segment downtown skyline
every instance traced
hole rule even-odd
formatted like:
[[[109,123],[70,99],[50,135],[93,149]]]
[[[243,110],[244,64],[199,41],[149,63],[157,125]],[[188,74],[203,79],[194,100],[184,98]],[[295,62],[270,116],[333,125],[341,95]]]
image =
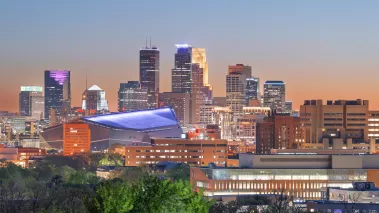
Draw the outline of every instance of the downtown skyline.
[[[267,80],[283,80],[286,84],[286,100],[293,100],[293,108],[298,109],[305,99],[368,99],[372,109],[379,108],[379,99],[372,87],[379,76],[376,47],[379,43],[376,38],[379,32],[378,27],[374,25],[379,18],[374,9],[377,3],[363,4],[347,2],[345,4],[329,3],[326,9],[325,4],[305,3],[298,1],[290,1],[286,3],[258,3],[244,2],[239,6],[220,1],[217,8],[213,8],[211,3],[206,3],[200,8],[196,7],[196,0],[188,5],[189,9],[198,9],[199,14],[210,14],[202,20],[199,16],[194,20],[184,18],[181,24],[169,18],[179,14],[178,10],[183,5],[170,1],[163,3],[165,10],[153,12],[157,3],[151,3],[145,7],[140,3],[131,4],[119,2],[114,5],[76,3],[58,4],[51,11],[45,10],[49,3],[35,3],[30,11],[26,10],[31,3],[20,4],[14,3],[4,4],[0,11],[5,20],[0,21],[5,33],[0,36],[0,67],[1,79],[0,110],[18,111],[18,94],[21,85],[43,85],[43,71],[50,69],[63,69],[71,71],[72,106],[80,106],[82,92],[86,89],[84,82],[86,70],[88,74],[88,85],[97,85],[106,91],[111,111],[117,111],[117,91],[120,83],[139,80],[139,51],[144,45],[146,36],[152,36],[152,43],[158,47],[161,53],[160,70],[160,92],[171,92],[171,72],[175,51],[175,44],[186,43],[206,49],[209,66],[209,82],[213,87],[215,96],[225,96],[225,76],[229,65],[240,63],[252,66],[252,75],[260,78],[261,86]],[[67,17],[44,18],[58,12],[68,12]],[[140,11],[145,8],[145,17],[133,16],[133,10]],[[105,17],[96,15],[112,11],[112,15]],[[242,10],[237,22],[236,11],[237,7]],[[54,30],[44,33],[43,29],[55,26]],[[86,15],[82,13],[88,5],[90,13]],[[97,25],[89,24],[91,19],[97,20]],[[230,9],[231,14],[228,18],[224,17]],[[196,20],[203,24],[191,24]],[[288,10],[279,10],[283,6]],[[185,14],[191,11],[180,11]]]

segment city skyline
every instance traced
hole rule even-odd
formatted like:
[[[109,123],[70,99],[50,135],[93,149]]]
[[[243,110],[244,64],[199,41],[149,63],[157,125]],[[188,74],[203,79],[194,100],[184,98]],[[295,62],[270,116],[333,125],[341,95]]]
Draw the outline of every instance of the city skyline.
[[[111,111],[117,111],[117,90],[120,83],[139,79],[138,60],[138,51],[144,46],[146,36],[152,36],[152,43],[160,49],[161,55],[160,78],[160,92],[169,92],[171,85],[171,70],[174,65],[172,59],[176,49],[174,45],[178,43],[187,43],[206,49],[209,66],[209,82],[213,87],[215,96],[225,96],[225,77],[228,65],[240,63],[252,66],[252,75],[260,78],[261,84],[267,80],[283,80],[286,84],[286,100],[293,100],[293,108],[298,110],[301,103],[307,99],[353,99],[358,98],[370,100],[371,109],[379,108],[379,100],[370,85],[375,85],[379,66],[376,60],[379,56],[376,50],[379,42],[376,38],[379,30],[375,23],[379,18],[374,8],[379,4],[370,0],[363,4],[343,1],[329,2],[327,7],[323,4],[296,1],[276,2],[244,2],[239,5],[218,1],[218,7],[214,9],[212,2],[207,2],[198,7],[196,1],[189,3],[186,10],[180,10],[180,14],[191,14],[191,8],[197,9],[199,13],[207,14],[207,18],[189,16],[180,22],[169,19],[179,13],[182,3],[171,1],[162,3],[150,2],[147,7],[142,3],[132,3],[118,2],[113,5],[107,4],[71,1],[64,3],[21,3],[11,2],[0,7],[0,13],[6,18],[0,22],[5,32],[0,36],[0,43],[3,48],[0,52],[0,70],[2,74],[0,102],[0,110],[18,111],[18,97],[19,87],[23,85],[34,85],[43,86],[43,71],[50,69],[63,69],[71,71],[72,91],[84,91],[83,79],[88,71],[88,85],[97,84],[106,91]],[[72,106],[80,106],[81,92],[72,92]],[[137,13],[143,10],[145,17],[138,18]],[[110,16],[97,16],[103,12],[108,13],[113,12]],[[165,10],[155,11],[158,5]],[[198,25],[192,25],[196,21],[203,21]],[[66,16],[55,16],[64,12]],[[83,15],[85,9],[91,12]],[[55,30],[43,31],[50,28]]]

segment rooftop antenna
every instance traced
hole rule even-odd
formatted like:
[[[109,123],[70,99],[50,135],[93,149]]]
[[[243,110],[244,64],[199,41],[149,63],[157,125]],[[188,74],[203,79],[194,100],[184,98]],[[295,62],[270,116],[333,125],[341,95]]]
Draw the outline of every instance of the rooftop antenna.
[[[147,49],[148,48],[147,43],[147,37],[146,35],[146,39],[145,48]]]
[[[150,37],[150,50],[151,48],[151,35]]]

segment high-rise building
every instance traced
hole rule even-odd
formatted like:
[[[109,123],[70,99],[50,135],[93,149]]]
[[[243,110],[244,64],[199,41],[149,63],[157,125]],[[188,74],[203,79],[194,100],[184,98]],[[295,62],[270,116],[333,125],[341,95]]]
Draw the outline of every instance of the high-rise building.
[[[221,132],[221,139],[230,140],[234,138],[235,129],[233,112],[232,111],[229,107],[216,107],[213,109],[212,118],[212,123],[216,125],[220,128]]]
[[[229,72],[229,73],[226,77],[226,102],[227,107],[230,107],[235,116],[242,114],[242,109],[245,105],[246,101],[245,95],[246,97],[246,76],[240,72]]]
[[[179,44],[181,45],[176,45],[177,49],[177,53],[175,55],[175,66],[173,70],[172,68],[172,92],[175,93],[192,93],[192,46],[187,44]]]
[[[266,107],[243,107],[243,115],[236,117],[236,131],[235,129],[236,134],[235,138],[243,141],[250,142],[256,142],[256,127],[257,123],[262,122],[264,118],[268,116],[270,113],[270,108]]]
[[[252,76],[252,70],[251,66],[242,64],[237,64],[235,65],[230,65],[228,68],[228,74],[235,73],[237,73],[245,75],[245,78],[251,78]]]
[[[88,110],[96,112],[104,111],[108,111],[108,102],[105,97],[105,91],[96,85],[93,85],[93,86],[85,90],[82,96],[82,109],[84,110]]]
[[[66,70],[46,70],[44,74],[45,84],[45,120],[49,120],[50,109],[54,110],[56,114],[58,114],[63,111],[71,108],[71,98],[70,75],[70,71]]]
[[[147,104],[149,109],[153,109],[158,107],[159,82],[160,60],[160,52],[158,48],[153,46],[152,48],[146,47],[140,50],[140,56],[139,60],[140,64],[140,80],[141,88],[146,88],[148,96],[148,102]]]
[[[288,114],[292,115],[292,101],[285,101],[285,105],[284,112]]]
[[[173,109],[178,120],[181,125],[185,125],[190,123],[191,97],[192,96],[188,93],[181,93],[165,92],[159,94],[159,106],[162,107],[169,107]]]
[[[265,107],[269,107],[273,110],[276,110],[276,112],[284,112],[285,106],[285,83],[282,81],[266,81],[264,84],[264,95],[263,106]]]
[[[250,100],[260,100],[259,80],[259,78],[253,77],[252,77],[246,79],[246,106],[248,106]]]
[[[177,49],[177,53],[175,55],[175,66],[172,70],[172,93],[191,93],[190,114],[190,118],[189,122],[194,124],[200,122],[200,105],[207,104],[211,103],[212,97],[212,87],[208,83],[208,65],[206,57],[206,52],[204,48],[194,48],[190,45],[186,44],[179,44],[181,45],[176,45]]]
[[[271,149],[290,149],[298,147],[299,140],[301,140],[303,136],[302,131],[300,119],[295,117],[282,115],[275,115],[265,119],[261,122],[257,123],[256,132],[256,153],[261,154],[267,154],[271,153]]]
[[[213,124],[212,117],[213,112],[216,107],[221,107],[219,106],[218,106],[210,104],[200,105],[200,124],[205,124],[205,125],[209,124]]]
[[[368,143],[368,127],[374,120],[368,122],[369,112],[369,100],[359,100],[345,100],[327,101],[326,105],[323,105],[323,100],[305,100],[303,105],[300,106],[300,117],[304,125],[305,133],[304,143],[309,144],[316,144],[323,143],[323,139],[329,139],[330,143],[334,138],[342,139],[346,145],[348,139],[351,139],[353,144],[361,144]]]
[[[42,87],[38,86],[21,86],[21,88],[19,96],[19,111],[21,116],[31,116],[34,120],[39,120],[44,117],[43,116],[44,108],[44,99],[42,89]]]
[[[147,95],[148,89],[146,88],[141,88],[140,82],[136,81],[128,81],[128,83],[120,83],[120,87],[118,93],[118,111],[121,112],[128,111],[132,111],[146,109],[148,108],[148,93]]]
[[[213,97],[212,102],[212,104],[222,107],[224,107],[228,104],[227,103],[226,97]]]

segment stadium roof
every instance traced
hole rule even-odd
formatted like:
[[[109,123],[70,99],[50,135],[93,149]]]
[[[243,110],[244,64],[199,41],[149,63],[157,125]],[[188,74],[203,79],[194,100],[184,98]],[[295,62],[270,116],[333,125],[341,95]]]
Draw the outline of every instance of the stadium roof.
[[[102,115],[81,118],[86,122],[102,126],[116,129],[120,129],[140,131],[147,131],[151,130],[164,129],[168,127],[176,126],[180,127],[176,117],[173,109],[169,108],[161,108],[159,109],[145,110],[129,112],[117,113]]]

